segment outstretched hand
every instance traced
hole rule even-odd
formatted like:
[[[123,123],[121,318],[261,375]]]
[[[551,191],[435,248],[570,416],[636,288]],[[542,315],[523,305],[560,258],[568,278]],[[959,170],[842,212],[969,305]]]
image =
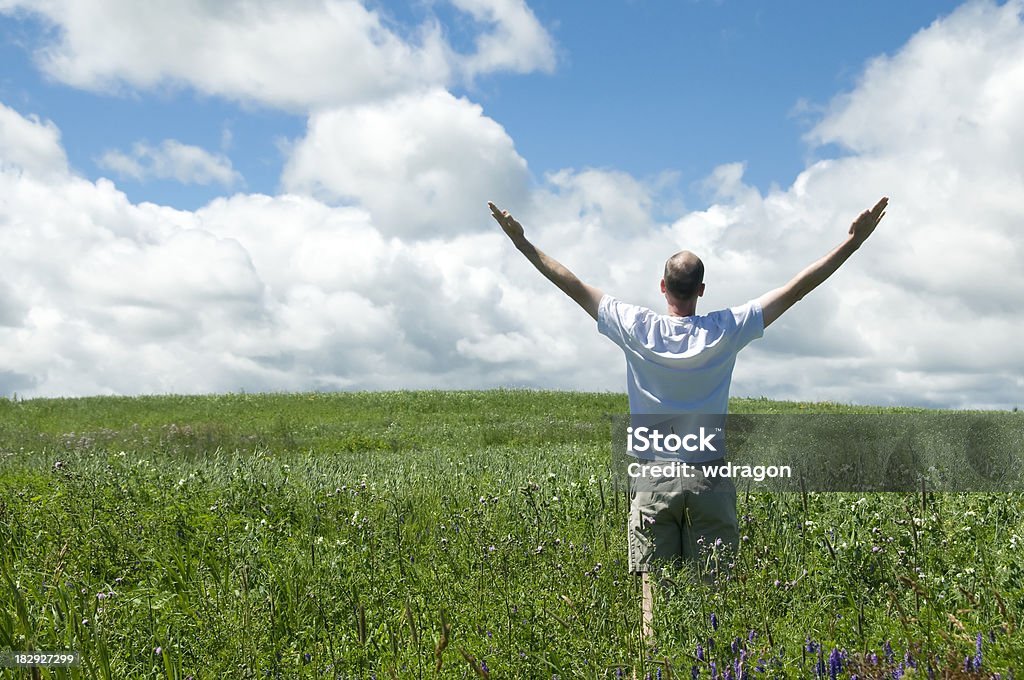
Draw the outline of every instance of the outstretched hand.
[[[863,211],[851,225],[849,232],[858,243],[862,243],[869,237],[884,215],[888,201],[888,197],[882,197],[872,209]]]
[[[492,210],[492,215],[513,242],[520,240],[524,237],[524,228],[511,215],[508,211],[502,211],[492,202],[488,202],[488,207]]]

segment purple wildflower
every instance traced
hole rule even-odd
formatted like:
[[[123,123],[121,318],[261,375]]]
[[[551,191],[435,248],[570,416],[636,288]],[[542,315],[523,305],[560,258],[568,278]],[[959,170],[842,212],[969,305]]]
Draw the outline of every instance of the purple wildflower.
[[[694,680],[698,680],[699,676],[699,669],[697,665],[693,665],[691,669],[691,679]]]
[[[748,638],[748,642],[753,642],[756,636],[756,631],[752,629],[752,630],[749,631]]]
[[[731,650],[734,655],[738,654],[740,639],[741,638],[737,637],[731,642]]]
[[[887,662],[892,663],[894,659],[894,653],[889,640],[886,640],[883,645],[883,648]]]
[[[696,650],[696,657],[698,661],[704,661],[704,651],[702,645],[699,643],[697,643]]]
[[[978,632],[976,639],[976,653],[973,662],[975,672],[981,670],[982,664],[982,649],[983,637],[981,632]]]
[[[829,665],[829,676],[830,680],[836,680],[839,674],[842,670],[842,661],[838,649],[834,647],[830,654],[828,663]]]
[[[718,676],[716,663],[712,660],[709,665],[710,665],[710,669],[711,675],[712,680],[717,680]]]
[[[712,627],[714,631],[717,631],[719,626],[718,619],[715,613],[713,611],[710,615],[710,622]]]

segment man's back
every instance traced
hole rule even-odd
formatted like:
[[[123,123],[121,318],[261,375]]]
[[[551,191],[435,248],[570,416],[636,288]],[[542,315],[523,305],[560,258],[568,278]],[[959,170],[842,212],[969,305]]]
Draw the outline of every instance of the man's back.
[[[609,295],[603,295],[598,308],[598,330],[623,349],[627,363],[627,388],[631,413],[637,414],[680,414],[685,413],[726,414],[728,407],[729,388],[737,353],[751,341],[762,336],[764,328],[761,305],[755,299],[742,305],[699,316],[682,317],[658,314],[649,309],[625,303]]]

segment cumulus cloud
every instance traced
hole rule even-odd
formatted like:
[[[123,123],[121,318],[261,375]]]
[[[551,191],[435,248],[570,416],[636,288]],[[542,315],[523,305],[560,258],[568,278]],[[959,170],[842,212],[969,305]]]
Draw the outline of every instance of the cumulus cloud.
[[[465,76],[471,80],[478,75],[498,70],[508,70],[525,74],[535,70],[552,71],[556,60],[551,39],[527,5],[521,0],[452,0],[452,5],[469,14],[478,21],[495,27],[492,32],[479,34],[476,39],[476,52],[466,56],[461,60],[460,66]]]
[[[59,175],[66,173],[68,164],[66,155],[60,143],[60,132],[51,121],[41,121],[35,116],[24,117],[16,111],[0,103],[0,170],[19,169],[41,177]]]
[[[446,42],[440,22],[432,18],[415,27],[397,27],[392,19],[356,0],[305,0],[283,3],[266,0],[242,0],[141,3],[131,0],[0,0],[0,11],[22,13],[42,18],[54,27],[53,40],[38,47],[35,60],[54,79],[79,88],[105,91],[125,86],[145,89],[161,86],[187,85],[203,93],[297,110],[370,101],[430,86],[443,86],[495,71],[551,70],[554,62],[552,40],[522,0],[458,0],[453,4],[475,19],[480,30],[475,53],[461,54]]]
[[[185,144],[169,138],[155,147],[145,142],[136,142],[129,153],[117,150],[108,150],[97,160],[97,164],[121,177],[144,181],[151,178],[170,179],[186,184],[210,185],[215,183],[229,188],[242,180],[241,175],[233,169],[231,161],[226,155],[212,153],[200,147]]]
[[[428,238],[465,231],[479,224],[481,211],[490,193],[499,188],[503,199],[521,203],[527,192],[528,175],[525,162],[515,151],[512,140],[498,123],[483,115],[481,107],[440,89],[409,95],[385,102],[331,110],[311,115],[306,136],[294,144],[282,176],[282,185],[290,192],[303,193],[334,202],[356,202],[370,211],[374,224],[387,234]]]
[[[131,202],[108,180],[90,182],[69,172],[55,125],[0,107],[0,259],[0,391],[31,395],[252,390],[523,386],[622,390],[624,367],[617,348],[596,333],[592,320],[533,270],[490,221],[483,202],[490,198],[514,209],[535,242],[593,284],[624,299],[661,309],[658,282],[665,257],[683,247],[699,253],[707,266],[707,289],[700,311],[738,304],[782,283],[842,239],[851,220],[884,193],[892,198],[889,215],[869,242],[836,275],[773,325],[737,363],[733,394],[792,399],[983,407],[1018,405],[1024,384],[1022,276],[1024,255],[1015,236],[1024,218],[1024,155],[1018,154],[1024,127],[1024,30],[1020,3],[972,3],[918,33],[900,51],[871,63],[856,87],[829,104],[808,137],[813,145],[845,145],[847,154],[811,164],[788,186],[763,193],[745,183],[742,161],[711,170],[705,183],[712,205],[665,219],[659,209],[665,178],[644,181],[614,170],[568,169],[550,174],[533,187],[509,136],[474,104],[435,88],[313,114],[306,134],[292,146],[280,196],[237,194],[190,212]]]

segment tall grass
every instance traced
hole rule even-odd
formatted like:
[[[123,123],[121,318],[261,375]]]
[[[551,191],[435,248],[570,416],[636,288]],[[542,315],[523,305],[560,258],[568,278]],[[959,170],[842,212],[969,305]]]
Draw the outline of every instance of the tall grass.
[[[625,569],[625,498],[609,471],[609,416],[627,410],[620,395],[500,391],[478,392],[258,395],[0,401],[0,650],[80,650],[83,664],[73,669],[39,669],[39,677],[105,678],[312,677],[370,678],[501,677],[685,677],[747,672],[750,677],[815,677],[834,648],[842,657],[842,677],[935,671],[983,678],[1021,668],[1024,646],[1018,623],[1024,608],[1024,500],[1018,494],[744,494],[738,504],[744,541],[727,578],[710,585],[681,574],[659,592],[655,649],[640,642],[639,584]],[[734,400],[734,412],[859,411],[850,407]],[[975,669],[979,632],[983,652]]]

